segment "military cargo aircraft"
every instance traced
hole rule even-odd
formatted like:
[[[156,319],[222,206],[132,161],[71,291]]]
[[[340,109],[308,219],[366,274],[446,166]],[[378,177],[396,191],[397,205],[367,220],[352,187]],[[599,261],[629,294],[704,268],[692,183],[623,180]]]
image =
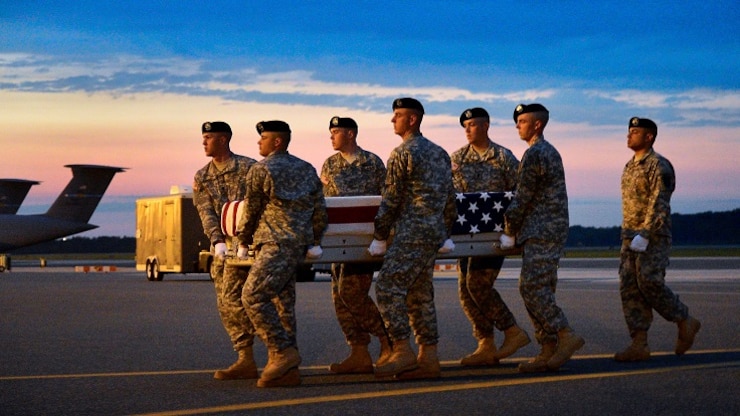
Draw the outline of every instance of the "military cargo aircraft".
[[[0,252],[10,251],[23,247],[64,237],[97,228],[97,225],[89,224],[88,222],[111,181],[114,175],[119,172],[123,172],[125,168],[95,165],[65,165],[72,169],[73,177],[46,213],[42,214],[21,215],[16,213],[17,209],[8,208],[0,212]],[[11,202],[19,201],[16,195],[10,197]],[[29,181],[28,187],[39,182]]]
[[[0,179],[0,214],[15,214],[18,210],[29,191],[31,186],[39,184],[41,182],[22,179],[6,179]]]

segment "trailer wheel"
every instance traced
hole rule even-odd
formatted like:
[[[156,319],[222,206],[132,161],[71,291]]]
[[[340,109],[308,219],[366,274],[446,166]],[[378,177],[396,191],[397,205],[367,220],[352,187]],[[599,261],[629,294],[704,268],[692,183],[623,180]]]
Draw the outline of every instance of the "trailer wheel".
[[[152,262],[152,280],[155,281],[162,281],[165,273],[161,272],[158,265],[157,261],[156,260]]]
[[[146,277],[148,281],[154,281],[154,274],[152,266],[153,266],[153,262],[152,262],[148,260],[146,262],[145,271]]]
[[[296,282],[312,282],[315,280],[315,276],[316,272],[312,269],[311,265],[301,265],[297,271]]]

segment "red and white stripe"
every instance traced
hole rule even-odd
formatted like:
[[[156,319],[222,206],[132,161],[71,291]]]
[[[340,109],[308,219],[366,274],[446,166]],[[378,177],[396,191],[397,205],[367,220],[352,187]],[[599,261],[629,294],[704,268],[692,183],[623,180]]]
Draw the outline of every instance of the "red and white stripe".
[[[336,235],[340,234],[349,235],[372,235],[374,231],[374,220],[379,208],[381,196],[326,197],[328,220],[328,225],[325,235]]]
[[[228,202],[222,207],[221,220],[221,228],[224,235],[231,237],[237,236],[237,228],[239,220],[244,213],[246,205],[245,201],[239,200],[241,201],[232,201]]]

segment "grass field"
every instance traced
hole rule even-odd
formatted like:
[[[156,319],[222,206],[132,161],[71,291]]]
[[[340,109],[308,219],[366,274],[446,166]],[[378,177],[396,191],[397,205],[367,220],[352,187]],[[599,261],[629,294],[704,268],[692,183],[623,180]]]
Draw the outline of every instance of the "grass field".
[[[671,253],[671,257],[740,257],[740,247],[736,246],[708,246],[704,247],[684,246],[674,246]],[[619,258],[619,247],[607,248],[600,248],[566,248],[566,252],[565,257],[574,258]]]

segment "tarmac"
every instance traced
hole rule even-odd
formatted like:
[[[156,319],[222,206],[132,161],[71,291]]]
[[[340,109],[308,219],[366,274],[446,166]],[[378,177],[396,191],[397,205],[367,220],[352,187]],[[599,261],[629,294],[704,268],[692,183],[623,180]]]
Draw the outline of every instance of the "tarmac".
[[[653,355],[648,362],[627,364],[614,362],[612,355],[630,342],[619,302],[616,259],[562,259],[556,296],[574,329],[586,339],[586,345],[556,373],[518,374],[516,365],[539,352],[534,342],[497,366],[471,369],[460,366],[459,359],[476,348],[471,327],[459,305],[455,267],[442,267],[435,275],[435,295],[440,335],[439,352],[442,363],[442,379],[427,381],[398,381],[366,375],[332,375],[327,366],[344,358],[348,352],[331,304],[329,276],[319,274],[317,281],[297,284],[298,342],[303,361],[300,367],[302,385],[290,388],[257,389],[255,380],[214,381],[213,371],[230,365],[236,358],[216,313],[213,285],[206,274],[168,275],[160,282],[151,282],[127,263],[97,264],[78,262],[50,262],[42,269],[38,264],[16,262],[11,272],[0,273],[0,414],[5,415],[180,415],[205,414],[312,415],[705,415],[738,415],[740,408],[740,258],[673,259],[666,282],[703,324],[693,348],[683,357],[673,354],[677,327],[656,315],[648,337]],[[518,260],[507,259],[496,286],[524,329],[534,336],[517,289]],[[255,355],[260,368],[266,363],[266,352],[260,340],[255,342]],[[377,355],[378,343],[373,339],[370,350]],[[496,340],[499,345],[504,337],[497,331]]]

